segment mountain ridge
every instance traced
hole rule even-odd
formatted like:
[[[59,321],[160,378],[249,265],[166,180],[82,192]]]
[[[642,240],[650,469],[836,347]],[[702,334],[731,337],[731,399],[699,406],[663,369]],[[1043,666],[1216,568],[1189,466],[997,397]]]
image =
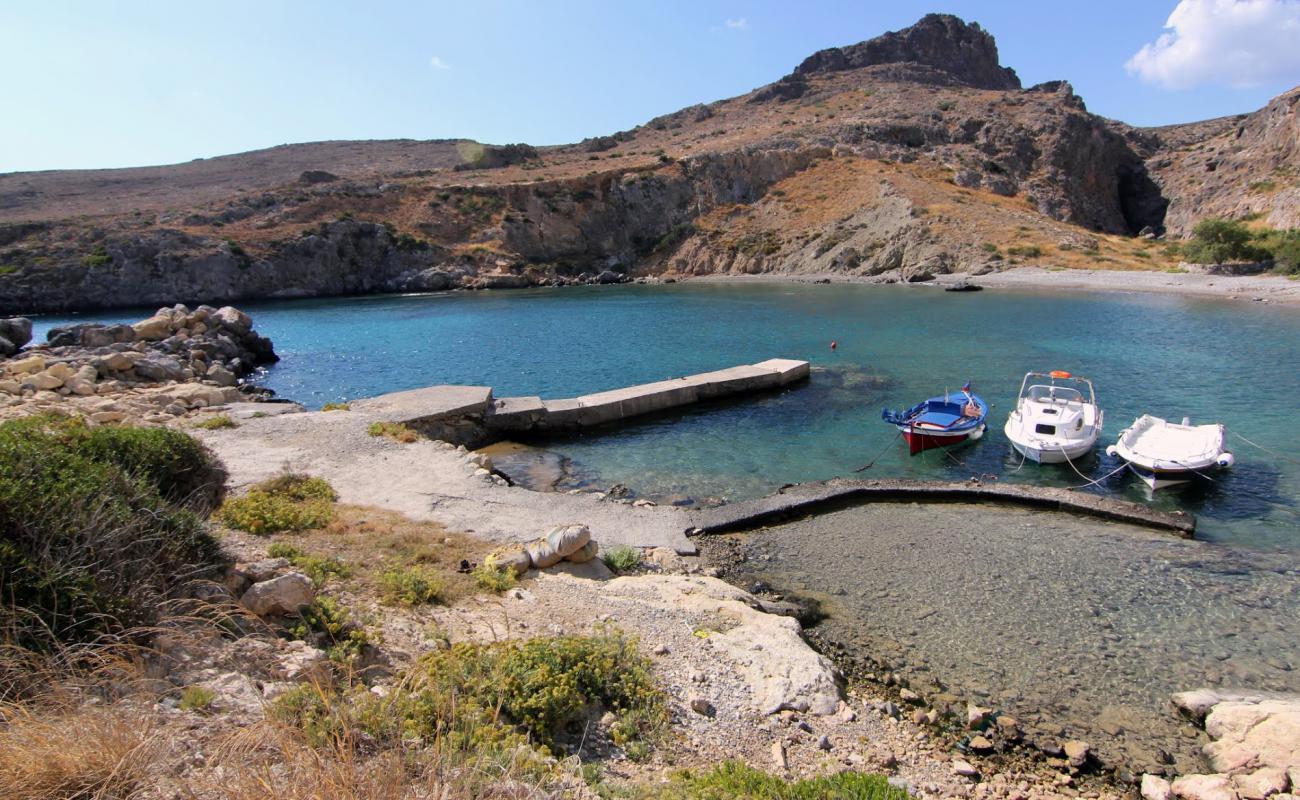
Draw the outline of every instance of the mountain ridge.
[[[1065,267],[1147,268],[1177,264],[1142,232],[1185,234],[1204,213],[1260,214],[1279,228],[1300,224],[1293,147],[1296,90],[1252,114],[1144,130],[1091,114],[1066,80],[1026,87],[998,61],[994,37],[976,24],[931,14],[913,26],[851,46],[817,51],[784,77],[743,95],[664,114],[637,128],[559,146],[486,145],[466,140],[392,140],[306,143],[164,167],[0,175],[0,305],[0,311],[62,310],[124,304],[555,284],[655,275],[724,272],[835,272],[884,280],[913,280],[957,270],[979,272],[1045,259]],[[839,185],[837,198],[820,188]]]

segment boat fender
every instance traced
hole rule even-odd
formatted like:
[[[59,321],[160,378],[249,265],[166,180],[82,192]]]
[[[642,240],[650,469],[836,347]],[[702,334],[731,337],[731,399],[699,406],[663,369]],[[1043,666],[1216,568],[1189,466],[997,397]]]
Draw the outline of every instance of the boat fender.
[[[1109,445],[1105,451],[1107,456],[1114,457],[1117,455],[1117,447],[1114,445]]]
[[[830,349],[833,351],[837,349],[837,341],[833,339],[830,343]]]
[[[979,440],[983,436],[987,425],[982,425],[968,435],[968,439],[971,441]]]
[[[1225,452],[1220,455],[1217,460],[1217,464],[1221,467],[1231,467],[1235,463],[1235,459],[1232,453]]]

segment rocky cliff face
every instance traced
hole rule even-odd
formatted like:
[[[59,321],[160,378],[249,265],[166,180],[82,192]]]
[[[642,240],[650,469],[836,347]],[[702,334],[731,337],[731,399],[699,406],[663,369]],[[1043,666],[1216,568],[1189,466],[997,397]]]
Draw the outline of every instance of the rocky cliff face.
[[[1147,163],[1153,177],[1170,201],[1166,224],[1173,233],[1187,234],[1198,220],[1213,216],[1229,218],[1258,217],[1274,228],[1300,228],[1300,87],[1275,98],[1265,108],[1247,115],[1184,126],[1174,126],[1154,131]]]
[[[904,281],[954,269],[982,270],[1046,259],[1069,266],[1165,266],[1130,237],[1144,231],[1183,233],[1202,216],[1256,214],[1277,226],[1296,225],[1300,200],[1296,111],[1299,89],[1251,116],[1143,131],[1092,115],[1068,83],[1059,80],[1023,89],[1012,70],[1000,66],[993,36],[952,16],[930,15],[911,27],[855,45],[817,52],[782,80],[743,96],[655,117],[644,126],[562,147],[484,146],[466,141],[319,143],[148,170],[0,175],[0,313],[383,292],[615,282],[660,273],[838,272]]]
[[[793,72],[797,77],[895,63],[916,63],[935,68],[968,86],[999,90],[1018,90],[1022,86],[1014,70],[1000,66],[995,39],[974,23],[967,23],[953,15],[929,14],[914,25],[901,31],[892,32],[852,46],[822,50],[805,59]]]

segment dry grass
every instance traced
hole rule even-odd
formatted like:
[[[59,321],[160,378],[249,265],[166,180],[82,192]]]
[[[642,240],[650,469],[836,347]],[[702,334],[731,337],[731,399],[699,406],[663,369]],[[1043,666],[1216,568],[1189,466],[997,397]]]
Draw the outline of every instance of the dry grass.
[[[4,724],[0,731],[0,796],[12,800],[72,800],[131,797],[148,784],[165,749],[165,741],[157,734],[155,718],[146,713],[113,706],[105,707],[85,706],[56,710],[44,706],[8,705],[0,707]]]
[[[464,797],[485,800],[531,800],[558,796],[538,786],[556,782],[580,793],[579,781],[558,768],[552,777],[538,776],[535,758],[521,749],[517,759],[500,759],[443,753],[436,746],[422,747],[410,742],[388,746],[372,744],[362,732],[350,731],[348,737],[314,748],[300,731],[286,724],[266,720],[233,733],[218,749],[213,760],[222,770],[193,777],[188,783],[188,796],[208,800],[421,800],[459,800]],[[562,796],[583,796],[570,791]]]
[[[289,544],[312,556],[337,558],[354,569],[348,582],[349,588],[382,593],[382,575],[394,567],[418,565],[436,570],[443,582],[438,597],[447,604],[479,591],[472,575],[459,572],[462,562],[480,563],[492,544],[464,535],[450,532],[436,523],[414,521],[398,513],[377,508],[339,504],[335,506],[336,518],[323,529],[295,534],[283,534],[272,537],[274,542]]]

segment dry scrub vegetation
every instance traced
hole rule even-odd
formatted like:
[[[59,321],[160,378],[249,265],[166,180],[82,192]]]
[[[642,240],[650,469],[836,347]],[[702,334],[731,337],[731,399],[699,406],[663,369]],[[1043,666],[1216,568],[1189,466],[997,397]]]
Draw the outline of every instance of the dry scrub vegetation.
[[[482,567],[489,544],[382,510],[336,504],[333,488],[317,477],[285,473],[226,500],[223,468],[203,446],[177,430],[87,426],[71,418],[46,415],[0,425],[0,592],[6,599],[0,636],[0,796],[9,800],[137,799],[248,800],[270,797],[307,800],[393,800],[573,797],[675,798],[894,797],[882,778],[852,774],[826,782],[790,783],[732,763],[650,785],[602,781],[602,758],[639,762],[673,739],[668,701],[638,643],[613,627],[597,626],[587,634],[452,643],[431,629],[410,652],[388,646],[371,615],[401,616],[409,628],[420,625],[421,606],[472,601],[475,595],[508,588],[503,574]],[[300,571],[316,591],[314,599],[286,616],[255,616],[236,601],[257,565],[231,568],[234,558],[284,558],[271,572]]]

